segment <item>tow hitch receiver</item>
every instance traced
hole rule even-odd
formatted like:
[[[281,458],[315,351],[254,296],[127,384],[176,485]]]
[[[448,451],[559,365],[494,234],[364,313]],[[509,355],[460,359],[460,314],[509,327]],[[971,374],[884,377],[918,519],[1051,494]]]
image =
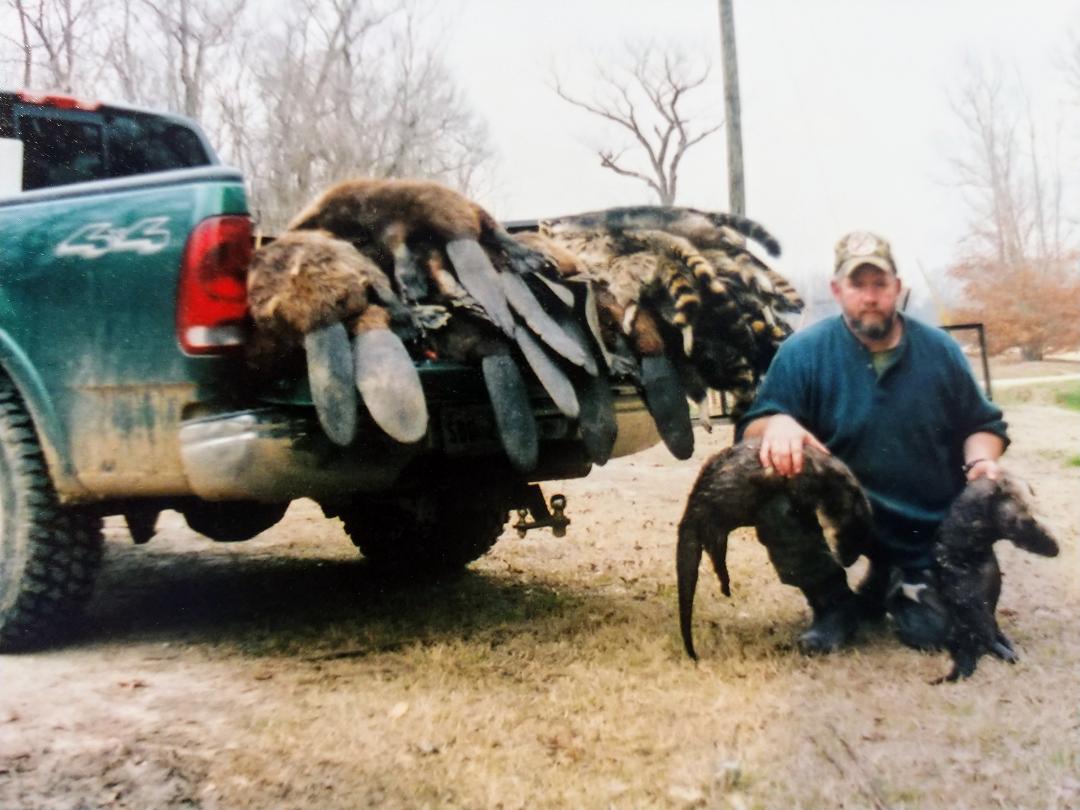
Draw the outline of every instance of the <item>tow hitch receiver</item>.
[[[546,527],[550,527],[554,537],[564,537],[570,521],[565,515],[566,499],[563,494],[556,494],[550,497],[550,508],[543,498],[543,494],[539,486],[534,484],[528,487],[524,493],[524,506],[517,509],[518,520],[513,527],[517,532],[519,537],[524,538],[528,530]],[[531,523],[527,520],[530,511],[534,519]]]

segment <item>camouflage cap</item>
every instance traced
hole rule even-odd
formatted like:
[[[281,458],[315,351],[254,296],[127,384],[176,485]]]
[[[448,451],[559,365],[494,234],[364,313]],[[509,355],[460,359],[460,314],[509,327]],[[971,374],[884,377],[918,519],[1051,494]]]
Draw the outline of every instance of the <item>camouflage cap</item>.
[[[898,275],[889,243],[882,237],[867,231],[854,231],[843,236],[835,246],[835,276],[840,277],[846,276],[861,266],[869,265],[890,273]]]

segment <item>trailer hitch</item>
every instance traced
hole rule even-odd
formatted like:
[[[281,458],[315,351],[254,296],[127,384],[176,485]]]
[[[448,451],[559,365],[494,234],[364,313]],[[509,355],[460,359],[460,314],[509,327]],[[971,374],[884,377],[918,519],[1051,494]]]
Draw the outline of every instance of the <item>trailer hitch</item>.
[[[550,527],[554,537],[564,537],[570,521],[565,515],[566,497],[561,494],[552,495],[550,499],[550,509],[539,486],[534,484],[528,487],[523,494],[524,506],[516,510],[519,519],[513,526],[519,537],[524,538],[528,530],[546,527]],[[530,511],[534,519],[529,523],[528,518]]]

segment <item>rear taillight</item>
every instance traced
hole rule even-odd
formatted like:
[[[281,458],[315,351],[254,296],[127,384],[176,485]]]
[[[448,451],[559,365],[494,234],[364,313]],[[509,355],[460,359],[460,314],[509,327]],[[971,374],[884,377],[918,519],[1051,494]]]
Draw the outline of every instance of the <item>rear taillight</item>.
[[[247,216],[219,216],[203,220],[190,235],[185,250],[178,291],[176,324],[178,340],[184,352],[197,355],[218,354],[236,350],[243,345],[247,315],[246,274],[252,251],[252,223]]]

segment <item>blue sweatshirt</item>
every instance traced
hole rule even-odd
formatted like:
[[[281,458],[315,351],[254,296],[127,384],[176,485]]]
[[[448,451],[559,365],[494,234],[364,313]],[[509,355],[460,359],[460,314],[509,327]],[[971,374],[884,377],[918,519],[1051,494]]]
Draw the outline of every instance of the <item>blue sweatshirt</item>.
[[[1008,439],[1001,410],[984,398],[958,345],[946,332],[904,316],[904,334],[891,360],[880,376],[874,371],[870,352],[851,332],[839,316],[801,330],[784,342],[771,364],[752,407],[739,422],[736,436],[740,439],[747,424],[756,418],[778,413],[790,414],[850,467],[866,491],[873,507],[878,537],[895,563],[912,566],[929,565],[928,544],[952,501],[964,487],[963,442],[973,433],[987,431]]]

